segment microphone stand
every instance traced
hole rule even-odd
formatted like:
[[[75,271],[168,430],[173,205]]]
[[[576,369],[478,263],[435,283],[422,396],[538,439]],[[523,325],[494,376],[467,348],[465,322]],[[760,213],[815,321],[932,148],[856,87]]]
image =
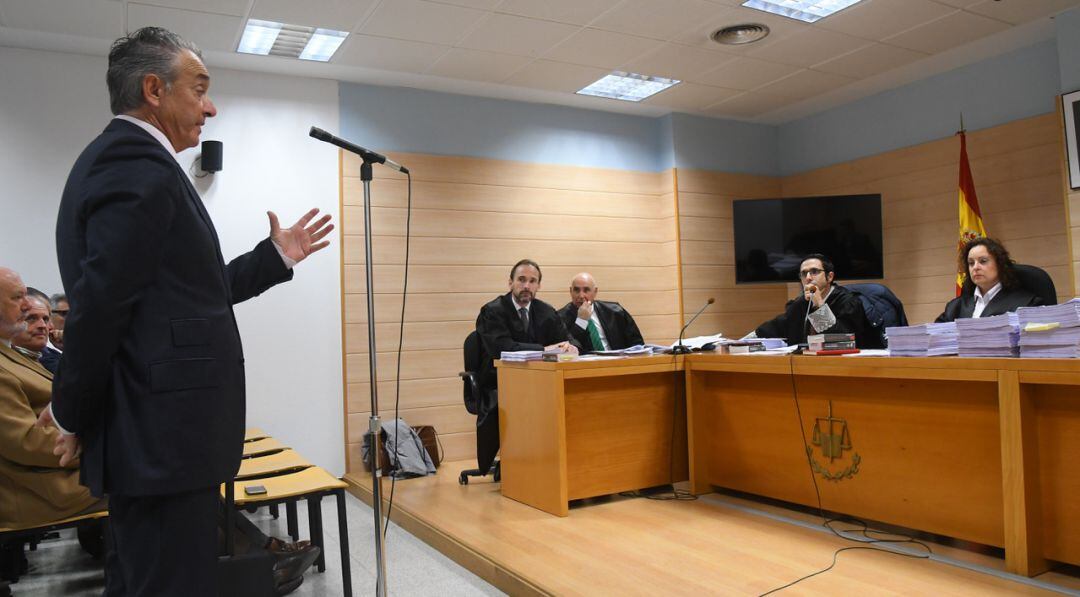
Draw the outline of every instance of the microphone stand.
[[[370,444],[369,455],[372,477],[372,506],[374,518],[376,564],[376,597],[387,597],[387,587],[384,536],[382,530],[382,496],[379,465],[381,425],[378,409],[375,322],[373,291],[373,261],[371,219],[371,203],[370,184],[373,177],[372,168],[373,161],[369,155],[360,154],[363,161],[360,168],[364,199],[364,234],[367,322],[369,357],[370,391],[370,409],[369,426]],[[348,540],[342,536],[341,541]]]
[[[707,307],[715,302],[714,298],[710,297],[707,301],[691,319],[681,329],[677,344],[672,347],[672,354],[677,355],[691,354],[692,350],[691,348],[683,344],[683,337],[686,330],[703,312]]]

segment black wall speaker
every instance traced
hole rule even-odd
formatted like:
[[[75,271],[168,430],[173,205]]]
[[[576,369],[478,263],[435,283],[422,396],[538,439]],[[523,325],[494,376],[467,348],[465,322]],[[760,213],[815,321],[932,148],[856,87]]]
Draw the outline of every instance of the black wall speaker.
[[[223,152],[223,143],[220,141],[207,140],[202,142],[201,169],[206,172],[217,172],[222,170]]]

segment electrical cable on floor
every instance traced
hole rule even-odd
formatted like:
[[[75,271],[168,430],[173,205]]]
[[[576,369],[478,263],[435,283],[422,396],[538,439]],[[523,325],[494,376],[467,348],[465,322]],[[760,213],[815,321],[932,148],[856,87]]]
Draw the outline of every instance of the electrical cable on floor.
[[[827,516],[823,507],[819,488],[811,460],[811,453],[806,451],[807,463],[813,485],[817,503],[818,514],[823,519],[823,525],[839,538],[849,541],[866,544],[865,546],[852,546],[840,548],[834,551],[832,561],[828,566],[781,586],[763,593],[758,597],[763,597],[790,587],[802,581],[824,573],[835,567],[839,554],[844,551],[857,550],[877,551],[899,556],[918,559],[929,559],[933,553],[929,545],[910,537],[869,529],[865,522],[853,517],[831,518]],[[808,446],[799,401],[793,359],[789,360],[792,391],[803,446]],[[873,546],[877,544],[908,543],[924,548],[925,554],[913,554]],[[835,529],[832,524],[844,522],[859,525],[860,529]],[[897,538],[876,538],[870,534],[891,535]],[[854,532],[855,536],[845,534]],[[857,538],[860,533],[863,539]]]
[[[397,350],[396,376],[395,383],[395,405],[394,410],[395,430],[399,419],[401,368],[408,281],[411,226],[411,173],[407,173],[407,209],[405,239],[404,277],[403,281],[402,300],[399,327],[399,340]],[[391,475],[391,489],[386,514],[386,519],[383,530],[383,536],[385,541],[390,522],[397,476]],[[394,438],[394,449],[395,455],[399,433],[395,431]]]

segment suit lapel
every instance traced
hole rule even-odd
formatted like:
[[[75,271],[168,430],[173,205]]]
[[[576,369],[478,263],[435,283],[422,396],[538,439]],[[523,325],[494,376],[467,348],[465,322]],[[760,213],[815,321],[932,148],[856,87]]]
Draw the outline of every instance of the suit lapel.
[[[614,312],[598,300],[594,304],[594,309],[610,348],[615,349],[616,345],[622,343],[615,336],[614,331],[617,327],[614,322]]]

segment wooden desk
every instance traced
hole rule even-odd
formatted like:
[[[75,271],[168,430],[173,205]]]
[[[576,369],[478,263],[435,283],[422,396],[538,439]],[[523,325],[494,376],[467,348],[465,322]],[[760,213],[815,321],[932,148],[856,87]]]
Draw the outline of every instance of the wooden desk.
[[[1080,565],[1080,379],[1080,361],[1029,359],[774,357],[714,355],[692,355],[685,360],[691,489],[697,494],[723,487],[817,507],[811,466],[824,509],[1005,548],[1008,570],[1032,576],[1047,569],[1047,558]]]
[[[498,363],[501,460],[501,488],[503,495],[553,514],[567,516],[569,501],[665,484],[687,479],[686,428],[681,357],[661,356],[599,361]]]

